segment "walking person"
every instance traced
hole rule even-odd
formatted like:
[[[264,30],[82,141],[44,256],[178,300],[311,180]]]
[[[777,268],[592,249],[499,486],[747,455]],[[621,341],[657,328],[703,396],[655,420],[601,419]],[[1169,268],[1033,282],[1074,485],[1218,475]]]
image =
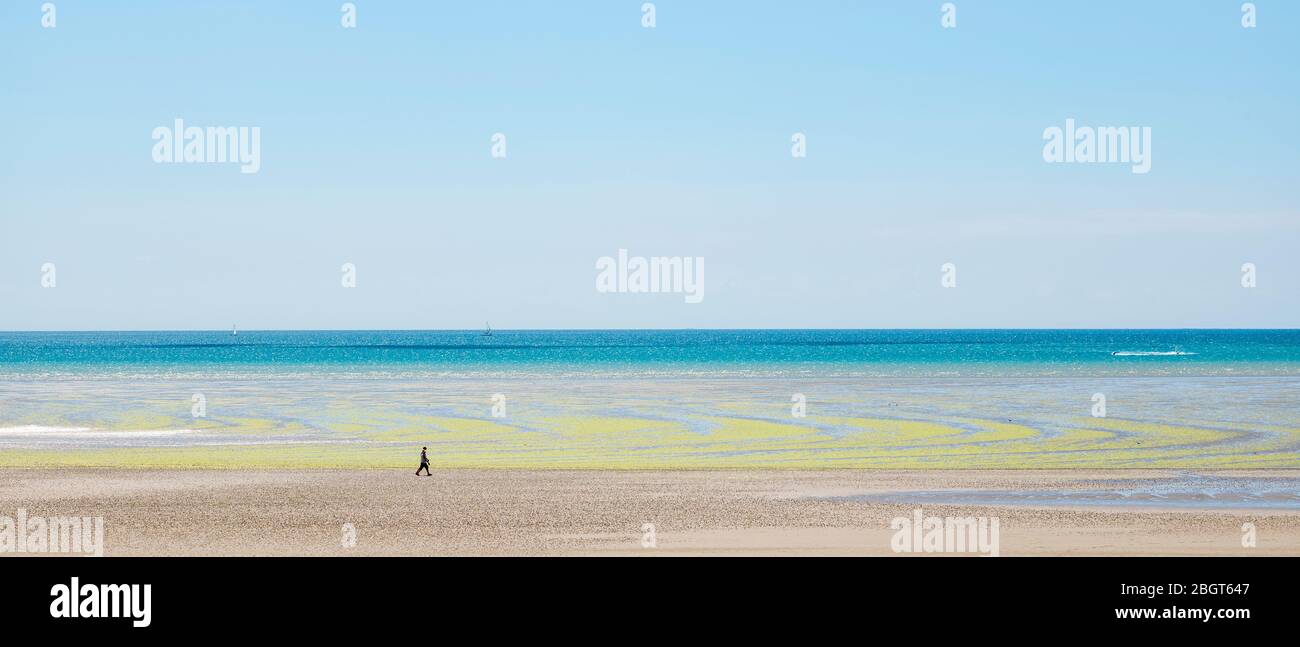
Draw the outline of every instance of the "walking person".
[[[427,455],[427,447],[423,447],[420,456],[420,465],[416,472],[416,475],[420,475],[421,470],[425,471],[425,475],[431,476],[431,472],[429,470],[429,463]]]

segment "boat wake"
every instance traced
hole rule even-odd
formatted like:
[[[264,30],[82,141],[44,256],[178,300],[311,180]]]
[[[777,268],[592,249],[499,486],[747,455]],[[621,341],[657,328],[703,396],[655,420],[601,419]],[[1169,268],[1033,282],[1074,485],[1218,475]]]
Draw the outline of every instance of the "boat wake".
[[[1198,353],[1183,351],[1116,351],[1111,353],[1112,356],[1122,357],[1133,356],[1188,356],[1195,355]]]

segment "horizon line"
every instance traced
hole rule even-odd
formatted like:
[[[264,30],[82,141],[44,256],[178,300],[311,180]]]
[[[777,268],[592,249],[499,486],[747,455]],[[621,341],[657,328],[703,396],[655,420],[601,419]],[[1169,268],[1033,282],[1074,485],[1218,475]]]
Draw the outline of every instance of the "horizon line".
[[[702,327],[598,328],[492,328],[493,334],[515,332],[685,332],[702,331],[725,332],[782,331],[826,331],[830,332],[881,331],[1289,331],[1300,332],[1300,328],[1255,327],[999,327],[865,327],[851,328],[829,327],[763,327],[745,328],[723,327],[714,328]],[[239,329],[240,333],[323,332],[437,332],[482,334],[484,329],[474,328],[251,328]],[[26,333],[229,333],[232,329],[216,328],[139,329],[108,328],[104,329],[0,329],[0,334]]]

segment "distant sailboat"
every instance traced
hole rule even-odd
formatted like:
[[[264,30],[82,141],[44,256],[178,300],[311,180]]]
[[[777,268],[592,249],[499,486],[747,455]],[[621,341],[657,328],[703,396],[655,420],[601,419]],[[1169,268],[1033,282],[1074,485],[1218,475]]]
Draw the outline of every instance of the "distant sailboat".
[[[232,325],[232,336],[237,336],[238,334],[237,325]]]
[[[492,330],[489,322],[485,322],[486,328],[484,334],[483,332],[483,336],[492,336]]]

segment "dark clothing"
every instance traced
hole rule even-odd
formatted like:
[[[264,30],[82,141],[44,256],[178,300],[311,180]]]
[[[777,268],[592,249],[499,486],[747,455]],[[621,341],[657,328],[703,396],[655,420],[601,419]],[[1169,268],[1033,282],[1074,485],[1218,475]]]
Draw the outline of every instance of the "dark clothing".
[[[416,472],[417,475],[419,475],[421,470],[425,471],[426,475],[431,475],[431,472],[429,470],[429,464],[426,452],[422,450],[420,458],[420,465]]]

